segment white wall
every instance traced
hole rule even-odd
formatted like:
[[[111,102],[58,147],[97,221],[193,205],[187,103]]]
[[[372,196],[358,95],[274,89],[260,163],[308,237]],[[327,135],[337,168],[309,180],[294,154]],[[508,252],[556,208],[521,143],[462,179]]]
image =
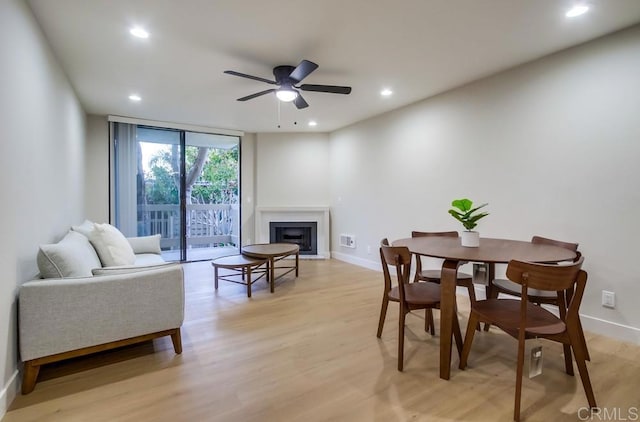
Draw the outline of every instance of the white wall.
[[[0,190],[4,203],[0,210],[0,232],[2,237],[0,255],[0,418],[16,392],[19,357],[17,351],[16,295],[19,286],[36,275],[38,271],[35,260],[39,244],[58,241],[73,223],[77,223],[84,214],[84,114],[71,86],[57,62],[25,2],[18,0],[5,0],[0,3],[0,55],[2,59],[2,76],[0,80]]]
[[[330,200],[328,179],[329,175],[329,136],[325,133],[258,133],[257,137],[256,180],[256,206],[277,206],[281,207],[292,206],[327,206]]]
[[[463,230],[447,213],[451,200],[462,197],[489,203],[487,210],[492,214],[480,222],[478,229],[486,237],[529,239],[535,234],[580,243],[589,277],[583,308],[587,328],[640,343],[640,284],[635,263],[638,250],[640,195],[638,167],[640,160],[640,25],[630,29],[528,64],[401,109],[334,132],[330,136],[332,227],[332,249],[344,258],[363,263],[377,261],[377,245],[382,237],[393,239],[409,236],[411,230]],[[337,246],[337,233],[355,233],[359,242],[356,251]],[[611,310],[600,306],[602,289],[616,291],[617,309]],[[372,254],[367,254],[366,245],[372,245]]]

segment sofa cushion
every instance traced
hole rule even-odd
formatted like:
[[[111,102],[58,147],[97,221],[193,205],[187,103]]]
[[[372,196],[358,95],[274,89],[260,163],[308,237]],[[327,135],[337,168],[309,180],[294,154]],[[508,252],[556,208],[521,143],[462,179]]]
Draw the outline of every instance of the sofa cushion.
[[[161,262],[161,263],[145,265],[122,266],[102,268],[96,268],[92,270],[93,275],[96,276],[114,275],[127,274],[158,269],[160,269],[171,266],[180,264],[169,262]]]
[[[135,256],[131,246],[123,234],[115,227],[106,223],[103,224],[95,223],[94,228],[89,235],[89,240],[95,249],[104,267],[127,265],[131,265],[135,263]]]
[[[131,237],[127,238],[135,254],[141,254],[145,253],[156,254],[161,255],[160,241],[161,237],[160,233],[155,235],[138,237]]]
[[[37,257],[37,264],[42,278],[55,278],[84,277],[92,275],[92,269],[101,267],[101,262],[96,252],[85,236],[74,231],[70,231],[60,242],[53,244],[41,245]]]

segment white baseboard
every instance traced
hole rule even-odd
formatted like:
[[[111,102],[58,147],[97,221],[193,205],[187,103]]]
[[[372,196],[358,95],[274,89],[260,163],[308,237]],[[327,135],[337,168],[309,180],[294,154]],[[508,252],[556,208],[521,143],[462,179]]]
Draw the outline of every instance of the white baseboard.
[[[15,398],[18,392],[18,382],[19,378],[18,375],[19,373],[17,368],[11,377],[8,382],[0,392],[0,420],[4,417],[10,405]]]
[[[638,328],[605,320],[582,314],[580,315],[583,328],[587,331],[589,331],[619,340],[635,344],[640,345],[640,329]]]
[[[372,270],[382,272],[381,264],[379,258],[376,260],[369,260],[357,257],[352,255],[346,254],[340,252],[332,251],[331,256],[336,259],[359,266],[367,268]]]
[[[609,321],[583,314],[581,314],[581,321],[584,329],[588,331],[618,340],[640,345],[640,328],[630,326]],[[349,263],[377,271],[381,271],[380,261],[373,261],[338,252],[332,251],[331,254],[333,258]],[[479,299],[485,297],[485,286],[478,284],[475,287],[476,295]],[[468,292],[466,288],[458,287],[456,293],[459,295],[468,296]]]

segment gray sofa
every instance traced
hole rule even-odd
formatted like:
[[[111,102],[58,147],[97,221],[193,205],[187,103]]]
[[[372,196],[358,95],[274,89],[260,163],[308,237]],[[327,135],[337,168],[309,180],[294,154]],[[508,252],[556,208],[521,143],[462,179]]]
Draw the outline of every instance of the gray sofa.
[[[24,362],[22,393],[27,394],[35,388],[40,365],[169,335],[172,339],[175,352],[179,354],[182,350],[180,331],[184,316],[184,295],[183,272],[181,265],[165,263],[160,254],[159,237],[129,238],[127,242],[134,256],[132,264],[103,266],[103,255],[96,250],[100,247],[87,231],[88,237],[75,230],[68,233],[63,240],[53,245],[41,245],[38,262],[41,273],[53,277],[36,279],[22,284],[19,293],[19,338],[21,358]],[[92,254],[101,257],[97,261]]]

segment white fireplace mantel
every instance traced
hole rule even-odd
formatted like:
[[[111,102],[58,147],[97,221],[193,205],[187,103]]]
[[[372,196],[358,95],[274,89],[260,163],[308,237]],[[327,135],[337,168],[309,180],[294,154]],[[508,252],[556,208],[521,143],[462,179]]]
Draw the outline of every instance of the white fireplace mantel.
[[[329,207],[262,207],[258,206],[255,210],[255,235],[256,243],[269,243],[270,237],[270,222],[317,222],[317,255],[312,256],[308,255],[301,255],[300,259],[309,258],[319,258],[330,259],[330,237],[329,214]]]

